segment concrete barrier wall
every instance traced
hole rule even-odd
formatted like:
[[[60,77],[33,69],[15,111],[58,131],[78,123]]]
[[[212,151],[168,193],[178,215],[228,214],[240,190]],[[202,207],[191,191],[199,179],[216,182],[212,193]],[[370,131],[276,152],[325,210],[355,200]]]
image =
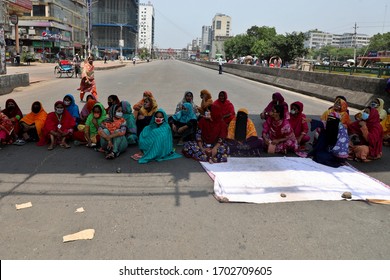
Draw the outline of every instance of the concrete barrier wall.
[[[27,73],[23,73],[19,74],[5,75],[0,75],[0,95],[8,94],[8,93],[12,92],[14,88],[22,86],[29,86],[29,74]]]
[[[312,72],[288,69],[286,68],[273,68],[236,64],[224,64],[223,69],[224,72],[232,74],[253,80],[291,90],[326,100],[333,101],[337,95],[341,95],[345,96],[350,106],[361,108],[369,104],[371,99],[376,98],[382,98],[385,102],[386,109],[390,104],[390,95],[384,91],[386,85],[387,79],[365,77],[327,73]],[[213,69],[218,70],[218,63],[194,61],[195,64]]]

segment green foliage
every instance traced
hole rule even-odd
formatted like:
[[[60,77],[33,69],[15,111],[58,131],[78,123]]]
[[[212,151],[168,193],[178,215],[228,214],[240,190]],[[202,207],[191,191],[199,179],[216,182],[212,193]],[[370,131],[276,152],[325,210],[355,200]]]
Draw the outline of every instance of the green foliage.
[[[390,50],[390,32],[382,34],[377,34],[372,37],[370,41],[370,44],[368,50],[374,50],[378,51],[385,50]]]
[[[300,57],[306,55],[307,51],[304,47],[304,43],[305,37],[303,33],[294,33],[283,35],[277,35],[274,27],[269,27],[263,26],[261,27],[253,26],[248,29],[246,34],[238,35],[226,41],[224,45],[226,56],[230,58],[235,58],[250,55],[259,57],[262,59],[268,59],[273,56],[279,56],[284,61],[290,61],[297,57]]]

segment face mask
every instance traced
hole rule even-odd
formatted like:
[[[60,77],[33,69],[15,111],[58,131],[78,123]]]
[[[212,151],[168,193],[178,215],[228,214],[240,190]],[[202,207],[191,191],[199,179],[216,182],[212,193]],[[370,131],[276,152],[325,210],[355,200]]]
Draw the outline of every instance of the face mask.
[[[362,118],[363,120],[367,120],[369,118],[369,114],[365,112],[362,113]]]
[[[94,118],[99,118],[100,117],[100,113],[95,113],[93,114]]]
[[[110,108],[113,104],[113,102],[108,102],[108,105]]]
[[[13,105],[9,105],[8,108],[10,109],[14,109],[16,107]]]
[[[162,124],[164,122],[164,118],[155,118],[155,123],[158,124]]]
[[[123,114],[122,112],[116,112],[115,116],[118,118],[122,118]]]
[[[293,115],[297,113],[297,111],[293,109],[289,112]]]
[[[56,108],[55,111],[57,114],[62,114],[64,111],[64,109],[62,108]]]
[[[371,104],[371,108],[376,108],[380,106],[376,103],[374,102],[373,102]]]
[[[71,104],[71,101],[64,101],[64,103],[67,107],[68,106]]]

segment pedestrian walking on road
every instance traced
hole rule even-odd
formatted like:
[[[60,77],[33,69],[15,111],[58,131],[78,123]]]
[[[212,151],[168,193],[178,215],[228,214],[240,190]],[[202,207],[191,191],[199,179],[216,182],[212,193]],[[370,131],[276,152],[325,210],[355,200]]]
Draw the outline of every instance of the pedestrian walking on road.
[[[86,92],[90,92],[94,96],[97,101],[98,99],[96,87],[96,83],[94,77],[94,73],[93,58],[91,55],[84,63],[84,67],[83,69],[81,82],[79,87],[78,90],[80,90],[80,102],[84,102],[84,96]]]

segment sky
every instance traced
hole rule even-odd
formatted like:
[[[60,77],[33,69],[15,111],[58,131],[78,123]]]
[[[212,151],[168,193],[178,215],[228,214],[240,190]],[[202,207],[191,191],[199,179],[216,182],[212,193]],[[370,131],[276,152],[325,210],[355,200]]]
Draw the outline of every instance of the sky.
[[[213,17],[218,13],[225,14],[231,17],[231,28],[233,36],[246,33],[246,30],[253,26],[260,26],[275,27],[277,34],[283,34],[297,32],[304,32],[314,29],[336,34],[349,33],[354,33],[355,22],[357,27],[356,32],[371,35],[390,32],[390,0],[273,0],[193,0],[141,0],[140,3],[151,3],[155,10],[155,46],[159,48],[174,48],[178,49],[185,48],[193,39],[201,38],[202,25],[211,26]]]

